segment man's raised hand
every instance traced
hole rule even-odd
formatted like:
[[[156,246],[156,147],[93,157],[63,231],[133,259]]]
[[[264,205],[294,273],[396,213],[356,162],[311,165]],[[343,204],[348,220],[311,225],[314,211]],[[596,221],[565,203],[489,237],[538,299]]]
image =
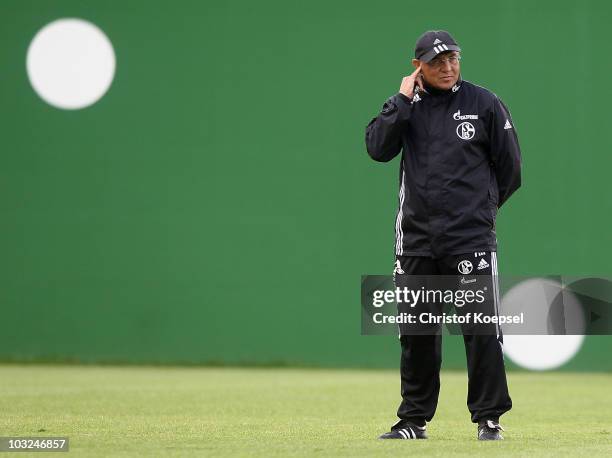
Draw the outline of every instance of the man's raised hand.
[[[408,97],[412,98],[414,94],[415,86],[419,86],[420,90],[424,90],[423,85],[421,71],[421,66],[419,65],[411,75],[403,77],[399,91],[399,92]]]

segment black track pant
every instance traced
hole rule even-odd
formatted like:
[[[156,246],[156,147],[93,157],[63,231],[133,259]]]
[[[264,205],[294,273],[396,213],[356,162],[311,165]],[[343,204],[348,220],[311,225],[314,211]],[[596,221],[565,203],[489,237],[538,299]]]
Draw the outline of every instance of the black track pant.
[[[439,374],[441,365],[441,334],[435,335],[400,335],[402,353],[400,367],[402,401],[397,414],[400,420],[396,425],[401,426],[401,420],[408,420],[420,425],[432,419],[436,410],[440,386]],[[508,392],[503,355],[503,339],[500,330],[486,335],[464,335],[469,380],[467,402],[473,423],[487,419],[496,420],[504,413],[511,409],[512,403]],[[407,275],[456,275],[469,279],[477,275],[490,275],[490,281],[497,282],[497,257],[495,252],[472,252],[461,255],[455,255],[437,259],[426,257],[398,256],[402,272]],[[459,263],[467,259],[473,267],[469,275],[461,275],[458,269]],[[492,307],[498,306],[492,303]]]

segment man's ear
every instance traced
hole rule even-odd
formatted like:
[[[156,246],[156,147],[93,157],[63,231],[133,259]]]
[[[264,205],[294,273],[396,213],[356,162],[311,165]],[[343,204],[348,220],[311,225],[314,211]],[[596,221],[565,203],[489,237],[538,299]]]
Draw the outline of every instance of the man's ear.
[[[413,59],[412,61],[412,65],[413,65],[415,69],[419,67],[420,63],[421,62],[417,59]]]

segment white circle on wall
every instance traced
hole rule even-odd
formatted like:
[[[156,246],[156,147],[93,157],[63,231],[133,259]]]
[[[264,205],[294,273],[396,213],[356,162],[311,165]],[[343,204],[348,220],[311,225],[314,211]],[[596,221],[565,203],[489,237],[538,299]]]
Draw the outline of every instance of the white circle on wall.
[[[548,370],[558,368],[573,358],[579,351],[584,340],[584,335],[578,334],[585,331],[585,323],[580,302],[577,297],[566,289],[558,282],[551,279],[535,278],[520,282],[503,295],[500,314],[507,315],[516,315],[523,312],[527,323],[526,329],[531,330],[538,335],[504,334],[504,354],[521,367],[532,370]],[[551,313],[558,306],[564,307],[563,314]],[[571,334],[565,335],[554,335],[562,329]],[[558,322],[559,315],[564,318],[563,322]],[[553,335],[544,335],[548,333]]]
[[[85,20],[74,18],[66,18],[53,21],[42,28],[34,37],[29,46],[26,61],[27,73],[32,87],[42,99],[51,105],[63,109],[80,109],[94,104],[107,92],[114,78],[116,62],[113,46],[107,36],[95,25]]]
[[[547,370],[556,369],[571,360],[580,349],[584,339],[584,335],[508,335],[504,337],[504,353],[515,363],[524,368],[532,370]]]

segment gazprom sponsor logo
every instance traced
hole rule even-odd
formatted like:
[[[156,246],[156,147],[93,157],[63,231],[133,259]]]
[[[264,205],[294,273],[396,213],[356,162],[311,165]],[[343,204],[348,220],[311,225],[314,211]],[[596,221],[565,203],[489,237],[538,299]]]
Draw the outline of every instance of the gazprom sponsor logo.
[[[474,119],[478,119],[478,115],[471,114],[465,115],[461,115],[461,113],[459,109],[457,112],[453,114],[453,119],[458,120]]]

